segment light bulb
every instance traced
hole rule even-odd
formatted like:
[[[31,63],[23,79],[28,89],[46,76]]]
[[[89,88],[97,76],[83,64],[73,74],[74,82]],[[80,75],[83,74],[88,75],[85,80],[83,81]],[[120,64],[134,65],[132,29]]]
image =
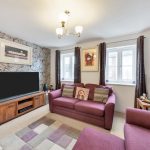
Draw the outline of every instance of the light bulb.
[[[56,33],[57,35],[61,35],[62,37],[63,33],[63,28],[59,27],[61,28],[56,28]]]
[[[65,13],[61,13],[59,17],[59,21],[62,22],[67,22],[68,20],[68,15]]]
[[[75,29],[75,31],[77,34],[81,34],[83,30],[83,27],[81,26],[76,26]]]

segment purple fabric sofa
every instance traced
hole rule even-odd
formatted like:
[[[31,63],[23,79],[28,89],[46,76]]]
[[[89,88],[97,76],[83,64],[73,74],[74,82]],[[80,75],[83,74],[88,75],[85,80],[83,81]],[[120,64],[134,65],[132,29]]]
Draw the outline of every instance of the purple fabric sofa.
[[[64,85],[63,84],[62,89],[56,90],[49,93],[49,102],[50,110],[52,113],[56,113],[60,114],[77,119],[83,121],[97,125],[109,130],[112,128],[112,124],[113,120],[115,103],[115,96],[111,88],[110,89],[109,97],[107,103],[105,104],[93,101],[95,87],[102,87],[102,86],[94,84],[86,84],[84,87],[84,84],[80,83],[72,84],[72,86],[75,86],[75,91],[76,89],[76,87],[82,87],[89,88],[90,90],[88,100],[86,101],[73,98],[62,97],[62,90]],[[105,87],[103,88],[107,88],[109,87]],[[75,92],[74,90],[74,94],[75,96]]]
[[[128,108],[126,112],[126,122],[124,128],[124,136],[125,136],[124,140],[120,138],[115,136],[108,133],[104,133],[90,128],[85,128],[81,133],[73,149],[74,150],[120,150],[150,150],[150,112],[144,110],[134,109]]]

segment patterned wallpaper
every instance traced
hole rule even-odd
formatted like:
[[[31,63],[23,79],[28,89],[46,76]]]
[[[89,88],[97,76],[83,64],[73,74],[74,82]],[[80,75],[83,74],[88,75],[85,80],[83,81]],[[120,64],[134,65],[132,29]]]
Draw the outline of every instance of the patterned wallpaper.
[[[17,43],[25,45],[33,48],[32,57],[32,65],[25,65],[15,64],[1,63],[0,61],[0,72],[39,72],[40,86],[40,90],[42,90],[43,84],[46,83],[50,84],[50,56],[51,54],[50,49],[45,48],[41,48],[40,46],[25,41],[17,38],[14,38],[4,33],[0,32],[0,38],[3,39],[16,42]]]

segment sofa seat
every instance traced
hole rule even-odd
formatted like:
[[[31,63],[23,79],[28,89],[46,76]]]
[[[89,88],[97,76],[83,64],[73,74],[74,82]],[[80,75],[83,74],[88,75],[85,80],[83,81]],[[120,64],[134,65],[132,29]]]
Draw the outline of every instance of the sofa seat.
[[[77,142],[74,147],[73,150],[125,150],[124,145],[124,140],[123,140],[120,138],[115,136],[108,133],[104,133],[91,128],[85,128],[81,133],[77,141]]]
[[[66,107],[67,108],[74,109],[75,102],[76,103],[80,100],[73,98],[61,97],[57,97],[59,98],[55,98],[53,101],[53,104],[57,106]]]
[[[82,100],[78,102],[75,104],[75,110],[89,114],[95,115],[98,116],[103,116],[104,114],[105,105],[101,103],[90,101],[86,101]]]
[[[125,128],[124,131],[125,129],[124,135],[125,133],[125,140],[126,138],[125,142],[126,150],[150,150],[150,130],[136,125],[129,124],[125,124]]]

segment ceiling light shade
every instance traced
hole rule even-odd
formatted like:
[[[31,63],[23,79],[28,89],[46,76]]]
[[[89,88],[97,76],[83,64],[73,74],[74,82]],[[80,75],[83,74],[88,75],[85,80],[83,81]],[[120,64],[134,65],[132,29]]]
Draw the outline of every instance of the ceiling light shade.
[[[75,36],[80,37],[81,34],[83,30],[83,27],[81,26],[77,26],[74,28],[75,32],[69,32],[68,27],[68,22],[67,22],[69,18],[70,14],[70,11],[66,10],[64,13],[60,14],[59,19],[60,25],[62,25],[58,28],[56,28],[56,33],[59,39],[63,38],[62,37],[71,35]]]
[[[75,32],[78,33],[80,33],[81,34],[83,30],[83,27],[81,26],[76,26],[75,28]]]
[[[61,13],[59,17],[59,21],[62,22],[67,22],[68,20],[68,15],[65,13]]]
[[[56,31],[57,36],[58,35],[61,35],[62,37],[63,33],[63,28],[59,27],[61,28],[57,28]]]

